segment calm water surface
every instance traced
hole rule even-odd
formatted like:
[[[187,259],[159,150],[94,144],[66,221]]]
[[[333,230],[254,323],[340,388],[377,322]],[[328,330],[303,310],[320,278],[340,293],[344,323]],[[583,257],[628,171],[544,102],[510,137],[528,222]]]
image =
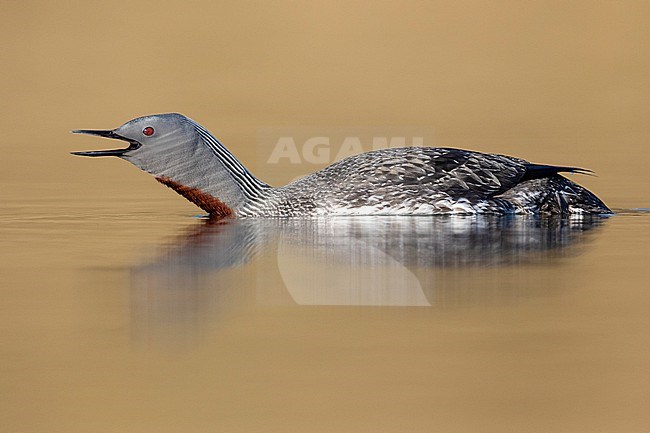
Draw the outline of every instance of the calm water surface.
[[[578,176],[574,179],[617,209],[650,208],[650,103],[650,2],[637,0],[548,2],[470,1],[387,2],[155,2],[138,0],[103,2],[2,1],[0,16],[0,302],[0,433],[301,433],[650,432],[650,269],[649,262],[650,214],[625,210],[608,219],[568,220],[521,218],[417,218],[243,221],[214,224],[197,215],[200,211],[127,163],[108,158],[75,158],[69,151],[113,148],[115,142],[68,134],[78,128],[114,128],[131,118],[152,113],[181,112],[208,128],[259,178],[276,186],[332,163],[347,137],[383,138],[423,135],[425,146],[453,147],[511,155],[538,163],[577,166],[594,170],[600,177]],[[280,165],[268,163],[280,131],[301,146],[308,137],[330,137],[331,160]]]
[[[25,431],[278,431],[643,431],[648,415],[650,376],[647,337],[650,328],[647,266],[650,216],[644,211],[624,211],[610,218],[569,219],[521,217],[374,218],[208,221],[186,206],[165,211],[175,197],[144,199],[116,195],[104,202],[90,197],[72,197],[51,185],[51,199],[27,200],[7,197],[0,211],[2,291],[2,365],[3,424]]]

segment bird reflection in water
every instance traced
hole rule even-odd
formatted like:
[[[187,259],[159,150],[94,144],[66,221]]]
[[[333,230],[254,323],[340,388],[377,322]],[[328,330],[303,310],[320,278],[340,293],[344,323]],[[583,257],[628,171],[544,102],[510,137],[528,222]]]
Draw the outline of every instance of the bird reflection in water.
[[[447,216],[443,217],[364,217],[305,219],[282,219],[204,220],[170,242],[155,261],[132,269],[131,277],[133,317],[135,326],[149,335],[156,330],[182,334],[183,339],[204,325],[216,324],[230,313],[246,306],[308,305],[434,307],[440,308],[487,303],[507,303],[562,290],[564,282],[557,268],[570,265],[570,257],[579,254],[606,218],[595,216],[565,218],[553,217],[488,216]]]

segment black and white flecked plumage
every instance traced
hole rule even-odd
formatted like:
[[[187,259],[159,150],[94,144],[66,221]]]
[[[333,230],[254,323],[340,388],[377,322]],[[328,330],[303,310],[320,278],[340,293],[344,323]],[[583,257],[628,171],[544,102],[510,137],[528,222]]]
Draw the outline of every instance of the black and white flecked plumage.
[[[447,148],[408,147],[378,150],[349,157],[283,187],[273,188],[257,179],[211,134],[195,122],[179,114],[164,114],[137,118],[114,130],[98,131],[82,130],[78,132],[125,140],[131,145],[126,149],[74,153],[83,156],[117,156],[152,174],[161,182],[215,216],[253,217],[304,217],[324,215],[426,215],[449,214],[594,214],[611,213],[607,206],[591,192],[559,174],[563,172],[586,173],[590,171],[577,168],[533,164],[514,157]]]

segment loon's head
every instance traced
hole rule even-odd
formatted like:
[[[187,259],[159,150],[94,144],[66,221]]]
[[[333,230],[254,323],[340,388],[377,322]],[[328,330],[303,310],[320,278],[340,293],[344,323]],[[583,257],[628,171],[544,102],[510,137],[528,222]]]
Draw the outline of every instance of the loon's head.
[[[267,185],[257,179],[214,137],[204,128],[192,120],[180,114],[172,113],[145,116],[134,119],[113,130],[76,130],[71,132],[111,138],[125,141],[129,144],[127,148],[95,151],[71,152],[75,155],[92,157],[115,156],[130,162],[142,170],[155,176],[158,181],[174,190],[198,206],[215,216],[231,215],[248,200],[257,196]]]
[[[180,114],[170,113],[145,116],[134,119],[113,130],[76,130],[71,132],[98,136],[126,141],[130,145],[125,148],[108,150],[71,152],[75,155],[92,157],[115,156],[131,162],[139,168],[156,176],[164,175],[167,171],[192,155],[200,144],[199,136],[194,126],[194,122]]]

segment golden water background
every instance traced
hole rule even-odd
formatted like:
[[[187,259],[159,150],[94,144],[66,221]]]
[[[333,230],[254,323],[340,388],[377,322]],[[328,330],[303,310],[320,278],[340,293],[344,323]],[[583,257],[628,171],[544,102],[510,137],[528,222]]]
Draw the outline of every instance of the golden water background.
[[[74,128],[111,128],[140,115],[172,111],[187,114],[211,130],[259,177],[278,185],[300,172],[267,178],[256,135],[261,128],[425,126],[435,130],[435,145],[515,155],[535,162],[591,167],[599,176],[576,178],[614,209],[650,208],[649,140],[650,136],[650,3],[645,1],[500,2],[74,2],[0,1],[0,9],[0,383],[0,432],[215,432],[290,432],[647,431],[650,427],[648,252],[650,225],[647,214],[627,212],[591,231],[570,254],[517,264],[437,271],[435,291],[447,295],[428,307],[303,306],[292,301],[278,272],[277,256],[267,253],[239,267],[201,271],[197,277],[143,271],[169,257],[202,227],[197,209],[131,166],[119,160],[74,158],[67,152],[111,147],[96,139],[69,135]],[[155,290],[175,278],[195,288],[193,292]],[[304,264],[304,256],[288,254],[289,260]]]

